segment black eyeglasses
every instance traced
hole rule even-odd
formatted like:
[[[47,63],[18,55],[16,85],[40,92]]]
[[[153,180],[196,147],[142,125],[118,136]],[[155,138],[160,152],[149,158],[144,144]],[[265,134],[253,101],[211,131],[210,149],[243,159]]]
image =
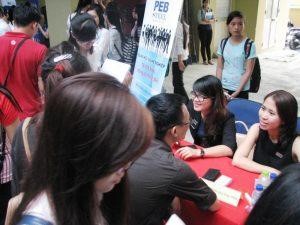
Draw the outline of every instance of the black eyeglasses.
[[[202,102],[206,100],[207,99],[213,99],[213,97],[210,97],[202,95],[194,91],[191,91],[191,96],[192,100],[195,100],[197,98],[198,101]]]

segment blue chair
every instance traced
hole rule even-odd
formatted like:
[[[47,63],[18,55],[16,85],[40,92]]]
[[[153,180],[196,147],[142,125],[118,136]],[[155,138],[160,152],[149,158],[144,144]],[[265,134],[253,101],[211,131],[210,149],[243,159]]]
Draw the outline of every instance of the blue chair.
[[[235,115],[236,128],[236,132],[239,133],[243,134],[247,134],[249,128],[254,124],[259,122],[259,119],[258,112],[261,106],[261,103],[245,99],[236,98],[229,101],[227,105],[228,110]]]
[[[297,120],[297,128],[296,129],[298,134],[300,135],[300,117],[298,117]]]

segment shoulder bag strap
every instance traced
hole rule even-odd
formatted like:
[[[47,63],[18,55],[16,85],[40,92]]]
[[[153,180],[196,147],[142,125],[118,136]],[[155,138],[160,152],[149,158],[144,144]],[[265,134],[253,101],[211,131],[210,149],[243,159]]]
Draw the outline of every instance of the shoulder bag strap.
[[[7,73],[7,75],[4,82],[3,86],[6,86],[8,78],[11,72],[13,64],[15,60],[17,53],[18,52],[20,48],[28,38],[25,38],[21,40],[18,44],[14,50],[13,55],[11,59],[9,69]]]
[[[123,56],[120,51],[117,47],[115,43],[114,45],[115,49],[116,49],[118,54],[121,58],[123,60],[124,60]]]
[[[31,117],[29,117],[25,119],[22,126],[22,134],[23,140],[26,156],[28,161],[31,162],[31,154],[28,141],[28,125],[31,119]]]
[[[248,58],[250,55],[251,48],[252,46],[252,42],[250,38],[247,38],[245,42],[244,49],[245,55],[245,59],[249,59]]]

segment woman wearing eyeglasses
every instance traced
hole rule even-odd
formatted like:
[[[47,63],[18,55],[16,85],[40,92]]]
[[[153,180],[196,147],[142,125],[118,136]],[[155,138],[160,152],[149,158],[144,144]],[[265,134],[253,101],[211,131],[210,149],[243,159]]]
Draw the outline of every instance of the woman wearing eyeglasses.
[[[236,133],[234,115],[229,112],[226,107],[226,102],[222,87],[221,81],[213,75],[207,75],[195,81],[193,85],[192,98],[188,105],[191,120],[190,125],[190,131],[196,145],[203,147],[201,150],[188,147],[184,147],[177,150],[177,154],[184,159],[195,158],[213,157],[232,156],[237,147],[236,140]]]

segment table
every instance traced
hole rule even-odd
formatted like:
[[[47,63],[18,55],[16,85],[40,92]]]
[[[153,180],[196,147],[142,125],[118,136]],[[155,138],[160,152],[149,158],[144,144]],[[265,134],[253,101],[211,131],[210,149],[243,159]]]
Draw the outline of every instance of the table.
[[[194,203],[187,200],[182,200],[182,215],[180,216],[187,225],[240,225],[244,224],[246,217],[247,219],[248,214],[245,209],[246,205],[249,203],[244,199],[242,194],[242,198],[241,198],[237,207],[232,206],[228,204],[221,202],[221,206],[220,210],[214,213],[209,211],[202,211],[198,209]],[[209,168],[213,168],[221,170],[221,174],[231,177],[233,180],[229,187],[242,192],[243,193],[247,192],[250,194],[253,190],[254,183],[254,179],[258,177],[258,174],[252,173],[233,166],[231,163],[232,159],[227,157],[221,157],[217,158],[192,159],[185,161],[195,172],[201,178]],[[181,146],[189,145],[190,143],[184,141],[180,142]],[[174,146],[172,151],[175,151],[178,147]]]

